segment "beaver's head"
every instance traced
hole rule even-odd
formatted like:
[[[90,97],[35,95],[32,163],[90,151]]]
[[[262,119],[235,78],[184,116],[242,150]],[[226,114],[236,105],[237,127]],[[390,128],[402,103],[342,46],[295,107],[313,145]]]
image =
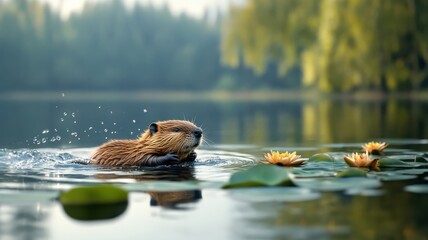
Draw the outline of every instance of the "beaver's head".
[[[186,156],[190,153],[194,151],[195,148],[199,146],[202,140],[202,129],[198,127],[192,123],[188,121],[176,120],[169,120],[167,121],[161,121],[152,123],[146,131],[141,135],[140,141],[144,141],[146,148],[150,148],[154,150],[159,154],[165,154],[173,152],[181,156]]]

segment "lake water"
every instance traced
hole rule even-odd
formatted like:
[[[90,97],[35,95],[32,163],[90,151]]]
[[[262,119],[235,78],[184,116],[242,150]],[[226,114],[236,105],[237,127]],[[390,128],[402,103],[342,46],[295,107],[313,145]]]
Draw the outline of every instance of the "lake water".
[[[330,100],[310,101],[161,101],[134,101],[123,99],[115,101],[75,99],[71,100],[64,96],[55,100],[1,99],[0,107],[0,239],[88,239],[92,238],[123,239],[304,239],[426,239],[428,235],[428,197],[427,182],[428,178],[426,162],[428,158],[428,102],[397,100],[377,101]],[[151,122],[169,119],[189,119],[204,129],[205,144],[197,150],[198,157],[194,165],[146,169],[132,168],[109,168],[76,164],[75,160],[87,159],[96,146],[110,139],[136,138]],[[336,163],[308,164],[303,167],[290,169],[301,182],[300,187],[282,187],[251,189],[226,190],[219,188],[234,173],[256,165],[270,149],[296,152],[306,159],[317,153],[329,153],[339,157]],[[131,192],[128,204],[122,207],[117,217],[101,220],[82,220],[63,207],[56,199],[60,192],[77,186],[107,182],[119,185]],[[368,177],[358,180],[338,180],[333,175],[347,167],[340,159],[345,154],[361,150],[361,144],[373,140],[387,141],[390,145],[385,154],[414,164],[405,168],[389,168],[378,172],[370,171]],[[192,187],[191,181],[199,183]]]

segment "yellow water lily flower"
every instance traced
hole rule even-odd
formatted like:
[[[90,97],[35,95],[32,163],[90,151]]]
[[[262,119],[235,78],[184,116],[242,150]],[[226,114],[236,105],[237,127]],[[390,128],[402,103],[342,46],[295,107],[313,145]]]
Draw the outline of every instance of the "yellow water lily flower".
[[[362,145],[363,150],[369,153],[377,155],[382,151],[388,146],[388,144],[384,142],[376,142],[372,141],[364,145]]]
[[[348,166],[352,167],[356,167],[369,168],[375,170],[379,170],[378,165],[377,166],[378,159],[371,159],[368,153],[368,152],[364,153],[360,153],[362,154],[357,153],[353,153],[352,156],[344,156],[344,159]]]
[[[272,149],[270,153],[264,153],[264,158],[268,161],[263,163],[269,163],[284,166],[296,166],[300,165],[305,161],[302,159],[300,159],[301,155],[296,155],[296,152],[289,153],[288,151],[281,153],[278,151],[272,151]]]

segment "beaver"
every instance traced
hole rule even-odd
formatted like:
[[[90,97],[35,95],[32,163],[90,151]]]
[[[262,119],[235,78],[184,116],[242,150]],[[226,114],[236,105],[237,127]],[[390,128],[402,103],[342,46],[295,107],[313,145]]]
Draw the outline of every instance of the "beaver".
[[[194,150],[201,144],[203,130],[192,123],[192,122],[180,120],[168,120],[151,123],[146,131],[142,133],[138,139],[130,140],[112,140],[100,146],[91,156],[92,164],[110,166],[154,166],[175,164],[184,161],[194,161],[197,156]]]

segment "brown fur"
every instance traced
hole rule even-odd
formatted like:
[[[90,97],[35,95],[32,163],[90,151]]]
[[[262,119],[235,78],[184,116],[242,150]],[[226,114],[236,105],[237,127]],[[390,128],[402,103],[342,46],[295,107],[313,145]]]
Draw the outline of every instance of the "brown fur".
[[[152,158],[165,155],[170,153],[174,153],[178,155],[180,160],[185,160],[195,149],[199,145],[201,138],[195,137],[194,132],[201,129],[189,121],[173,120],[163,121],[153,123],[157,126],[157,130],[154,134],[149,128],[138,139],[130,140],[112,140],[102,145],[95,151],[91,157],[93,164],[112,166],[131,166],[135,165],[144,166]]]

